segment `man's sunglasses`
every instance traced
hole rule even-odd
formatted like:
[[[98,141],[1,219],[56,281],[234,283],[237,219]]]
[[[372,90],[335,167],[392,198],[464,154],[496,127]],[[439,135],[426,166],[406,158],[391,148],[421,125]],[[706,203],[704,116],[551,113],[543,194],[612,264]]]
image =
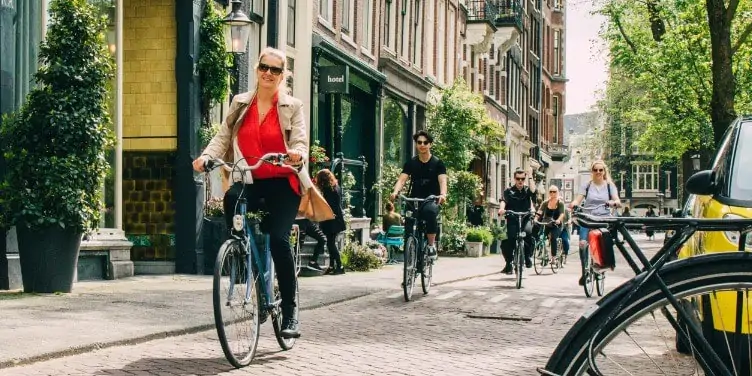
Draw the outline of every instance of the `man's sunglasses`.
[[[525,181],[526,178],[524,177],[515,177],[515,180],[518,181]]]
[[[283,69],[284,68],[271,66],[261,63],[258,65],[258,69],[262,72],[265,72],[270,71],[272,75],[277,76],[278,76],[283,73]]]
[[[550,193],[558,193],[558,191],[551,190],[551,191],[548,192]]]
[[[426,140],[426,141],[417,140],[416,143],[416,144],[421,145],[429,145],[430,143],[430,142]]]

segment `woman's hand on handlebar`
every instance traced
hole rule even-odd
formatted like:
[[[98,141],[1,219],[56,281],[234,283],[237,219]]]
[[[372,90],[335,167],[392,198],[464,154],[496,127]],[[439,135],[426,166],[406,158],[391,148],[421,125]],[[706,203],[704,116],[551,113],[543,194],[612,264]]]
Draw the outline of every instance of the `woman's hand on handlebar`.
[[[202,156],[201,156],[197,158],[192,162],[192,166],[195,172],[203,172],[205,171],[205,167],[206,159]]]
[[[289,151],[288,149],[287,156],[288,157],[285,161],[285,163],[290,164],[298,164],[300,163],[302,159],[302,155],[301,154],[294,151]]]

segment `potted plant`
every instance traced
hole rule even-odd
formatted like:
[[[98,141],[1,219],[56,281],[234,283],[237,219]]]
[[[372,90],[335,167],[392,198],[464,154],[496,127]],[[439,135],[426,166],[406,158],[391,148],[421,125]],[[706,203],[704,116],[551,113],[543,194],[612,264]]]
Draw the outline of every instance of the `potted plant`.
[[[108,106],[110,102],[109,89],[114,67],[105,39],[106,22],[86,0],[53,0],[49,6],[50,21],[47,33],[39,51],[40,69],[35,75],[37,86],[29,95],[16,117],[4,121],[0,130],[7,168],[0,190],[0,206],[10,224],[17,227],[18,241],[24,291],[46,293],[71,291],[77,265],[80,242],[83,234],[97,226],[102,208],[101,189],[108,167],[105,152],[112,144]]]
[[[213,276],[216,256],[222,244],[227,238],[227,229],[224,216],[223,199],[214,197],[206,201],[205,205],[203,222],[201,230],[204,261],[204,274]]]
[[[465,248],[468,257],[480,257],[484,255],[484,246],[486,247],[491,244],[492,237],[491,232],[487,229],[483,227],[473,227],[468,230],[465,241]]]

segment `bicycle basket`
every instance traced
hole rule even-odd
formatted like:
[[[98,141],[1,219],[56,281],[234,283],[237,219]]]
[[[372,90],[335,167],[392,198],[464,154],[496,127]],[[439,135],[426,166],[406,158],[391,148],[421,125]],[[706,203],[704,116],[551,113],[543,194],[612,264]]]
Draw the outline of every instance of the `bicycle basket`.
[[[606,231],[605,232],[598,229],[589,230],[588,239],[589,250],[593,263],[593,267],[598,270],[609,269],[613,270],[615,267],[615,256],[613,239],[610,233]]]

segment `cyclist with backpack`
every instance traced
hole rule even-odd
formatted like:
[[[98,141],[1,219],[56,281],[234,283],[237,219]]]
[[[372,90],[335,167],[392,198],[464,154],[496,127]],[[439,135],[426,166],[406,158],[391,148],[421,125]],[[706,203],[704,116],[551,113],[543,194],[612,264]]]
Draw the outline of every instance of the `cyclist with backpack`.
[[[595,216],[611,216],[610,209],[606,207],[606,203],[610,207],[617,207],[621,205],[616,185],[612,181],[605,162],[601,160],[597,160],[591,164],[591,180],[584,182],[577,196],[570,204],[570,209],[576,207],[584,200],[587,206],[582,211],[586,213]],[[588,239],[589,229],[580,225],[579,228],[579,243],[580,259],[582,267],[582,275],[579,281],[579,285],[584,285],[585,275],[585,266],[587,258],[585,253]]]

